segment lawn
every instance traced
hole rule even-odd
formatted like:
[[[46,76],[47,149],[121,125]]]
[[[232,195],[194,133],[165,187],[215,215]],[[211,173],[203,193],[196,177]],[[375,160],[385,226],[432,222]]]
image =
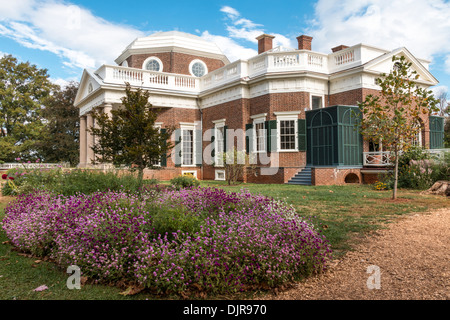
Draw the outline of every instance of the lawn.
[[[294,206],[301,215],[311,219],[314,223],[329,240],[334,251],[335,258],[339,258],[344,253],[349,250],[369,232],[386,226],[405,214],[430,210],[450,206],[450,200],[443,197],[428,195],[420,195],[418,191],[400,190],[399,195],[400,199],[396,201],[391,201],[391,191],[373,191],[370,186],[360,185],[334,186],[306,186],[242,184],[234,186],[228,186],[222,182],[211,181],[200,184],[205,187],[216,187],[231,191],[236,191],[244,187],[252,192],[283,199]],[[102,285],[86,285],[80,290],[69,290],[66,286],[66,282],[69,275],[53,264],[48,262],[36,262],[36,259],[24,256],[14,250],[8,243],[4,232],[0,230],[0,299],[5,300],[16,299],[20,300],[35,299],[60,299],[64,300],[77,299],[93,300],[98,299],[154,299],[158,297],[143,293],[131,297],[118,294],[124,289]],[[0,198],[0,219],[3,219],[3,210],[12,198]],[[40,292],[32,291],[42,285],[46,285],[50,289]]]

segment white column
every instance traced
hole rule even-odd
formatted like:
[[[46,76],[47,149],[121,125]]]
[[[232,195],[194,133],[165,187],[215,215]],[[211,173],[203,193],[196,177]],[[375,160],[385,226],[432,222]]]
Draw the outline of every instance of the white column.
[[[111,112],[112,108],[112,104],[105,104],[103,109],[103,113],[107,114],[110,119],[111,119],[112,115]]]
[[[95,159],[95,156],[93,151],[92,148],[94,144],[94,137],[90,131],[87,131],[87,158],[86,163],[87,165],[91,165]],[[87,129],[89,130],[93,127],[94,123],[94,120],[91,113],[87,114]]]
[[[84,167],[86,166],[87,160],[86,162],[87,152],[87,142],[86,121],[86,116],[82,116],[81,118],[80,116],[80,129],[79,133],[80,145],[80,154],[79,167],[83,168]]]

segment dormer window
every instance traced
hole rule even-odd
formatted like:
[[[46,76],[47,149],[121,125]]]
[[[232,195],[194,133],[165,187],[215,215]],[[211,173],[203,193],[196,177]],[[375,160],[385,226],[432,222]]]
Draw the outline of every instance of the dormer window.
[[[199,60],[193,60],[190,65],[190,71],[193,76],[200,77],[204,76],[207,72],[207,67],[205,63],[203,61]]]
[[[161,72],[163,71],[163,66],[162,62],[159,58],[155,57],[151,57],[147,59],[146,59],[143,64],[143,69],[150,71]]]

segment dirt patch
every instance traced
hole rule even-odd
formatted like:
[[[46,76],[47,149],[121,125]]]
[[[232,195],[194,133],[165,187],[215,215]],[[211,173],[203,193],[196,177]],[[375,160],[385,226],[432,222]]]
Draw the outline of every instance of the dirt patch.
[[[327,272],[297,284],[296,288],[274,295],[267,295],[261,299],[288,300],[387,300],[450,300],[450,252],[449,248],[450,238],[450,207],[429,213],[411,214],[391,225],[386,229],[379,230],[368,236],[354,250],[344,255],[342,259],[334,261]],[[379,270],[379,281],[371,281],[376,279]]]

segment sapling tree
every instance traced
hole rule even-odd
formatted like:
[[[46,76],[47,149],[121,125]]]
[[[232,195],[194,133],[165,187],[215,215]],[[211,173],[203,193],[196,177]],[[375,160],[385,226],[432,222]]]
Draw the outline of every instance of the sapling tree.
[[[159,129],[155,124],[158,114],[158,109],[152,106],[149,102],[149,92],[141,89],[132,90],[131,86],[127,82],[125,90],[126,96],[122,98],[122,106],[116,110],[111,110],[111,116],[100,111],[94,111],[93,115],[96,125],[90,130],[95,137],[95,143],[92,148],[96,156],[95,163],[110,163],[117,166],[121,165],[130,166],[130,168],[138,170],[138,176],[139,186],[142,185],[144,169],[157,167],[164,160],[172,146],[169,139],[173,130],[172,128]]]
[[[411,69],[412,64],[403,56],[398,57],[394,56],[392,60],[395,65],[389,74],[382,74],[376,80],[376,84],[382,88],[378,95],[367,95],[364,101],[358,104],[359,108],[363,115],[359,124],[361,133],[368,141],[382,141],[383,150],[391,152],[391,158],[394,162],[394,178],[393,199],[397,199],[398,172],[399,154],[409,149],[412,145],[421,128],[418,124],[422,122],[424,118],[428,121],[428,115],[437,111],[436,106],[438,102],[433,96],[432,92],[422,87],[417,83],[419,76],[417,72]]]

